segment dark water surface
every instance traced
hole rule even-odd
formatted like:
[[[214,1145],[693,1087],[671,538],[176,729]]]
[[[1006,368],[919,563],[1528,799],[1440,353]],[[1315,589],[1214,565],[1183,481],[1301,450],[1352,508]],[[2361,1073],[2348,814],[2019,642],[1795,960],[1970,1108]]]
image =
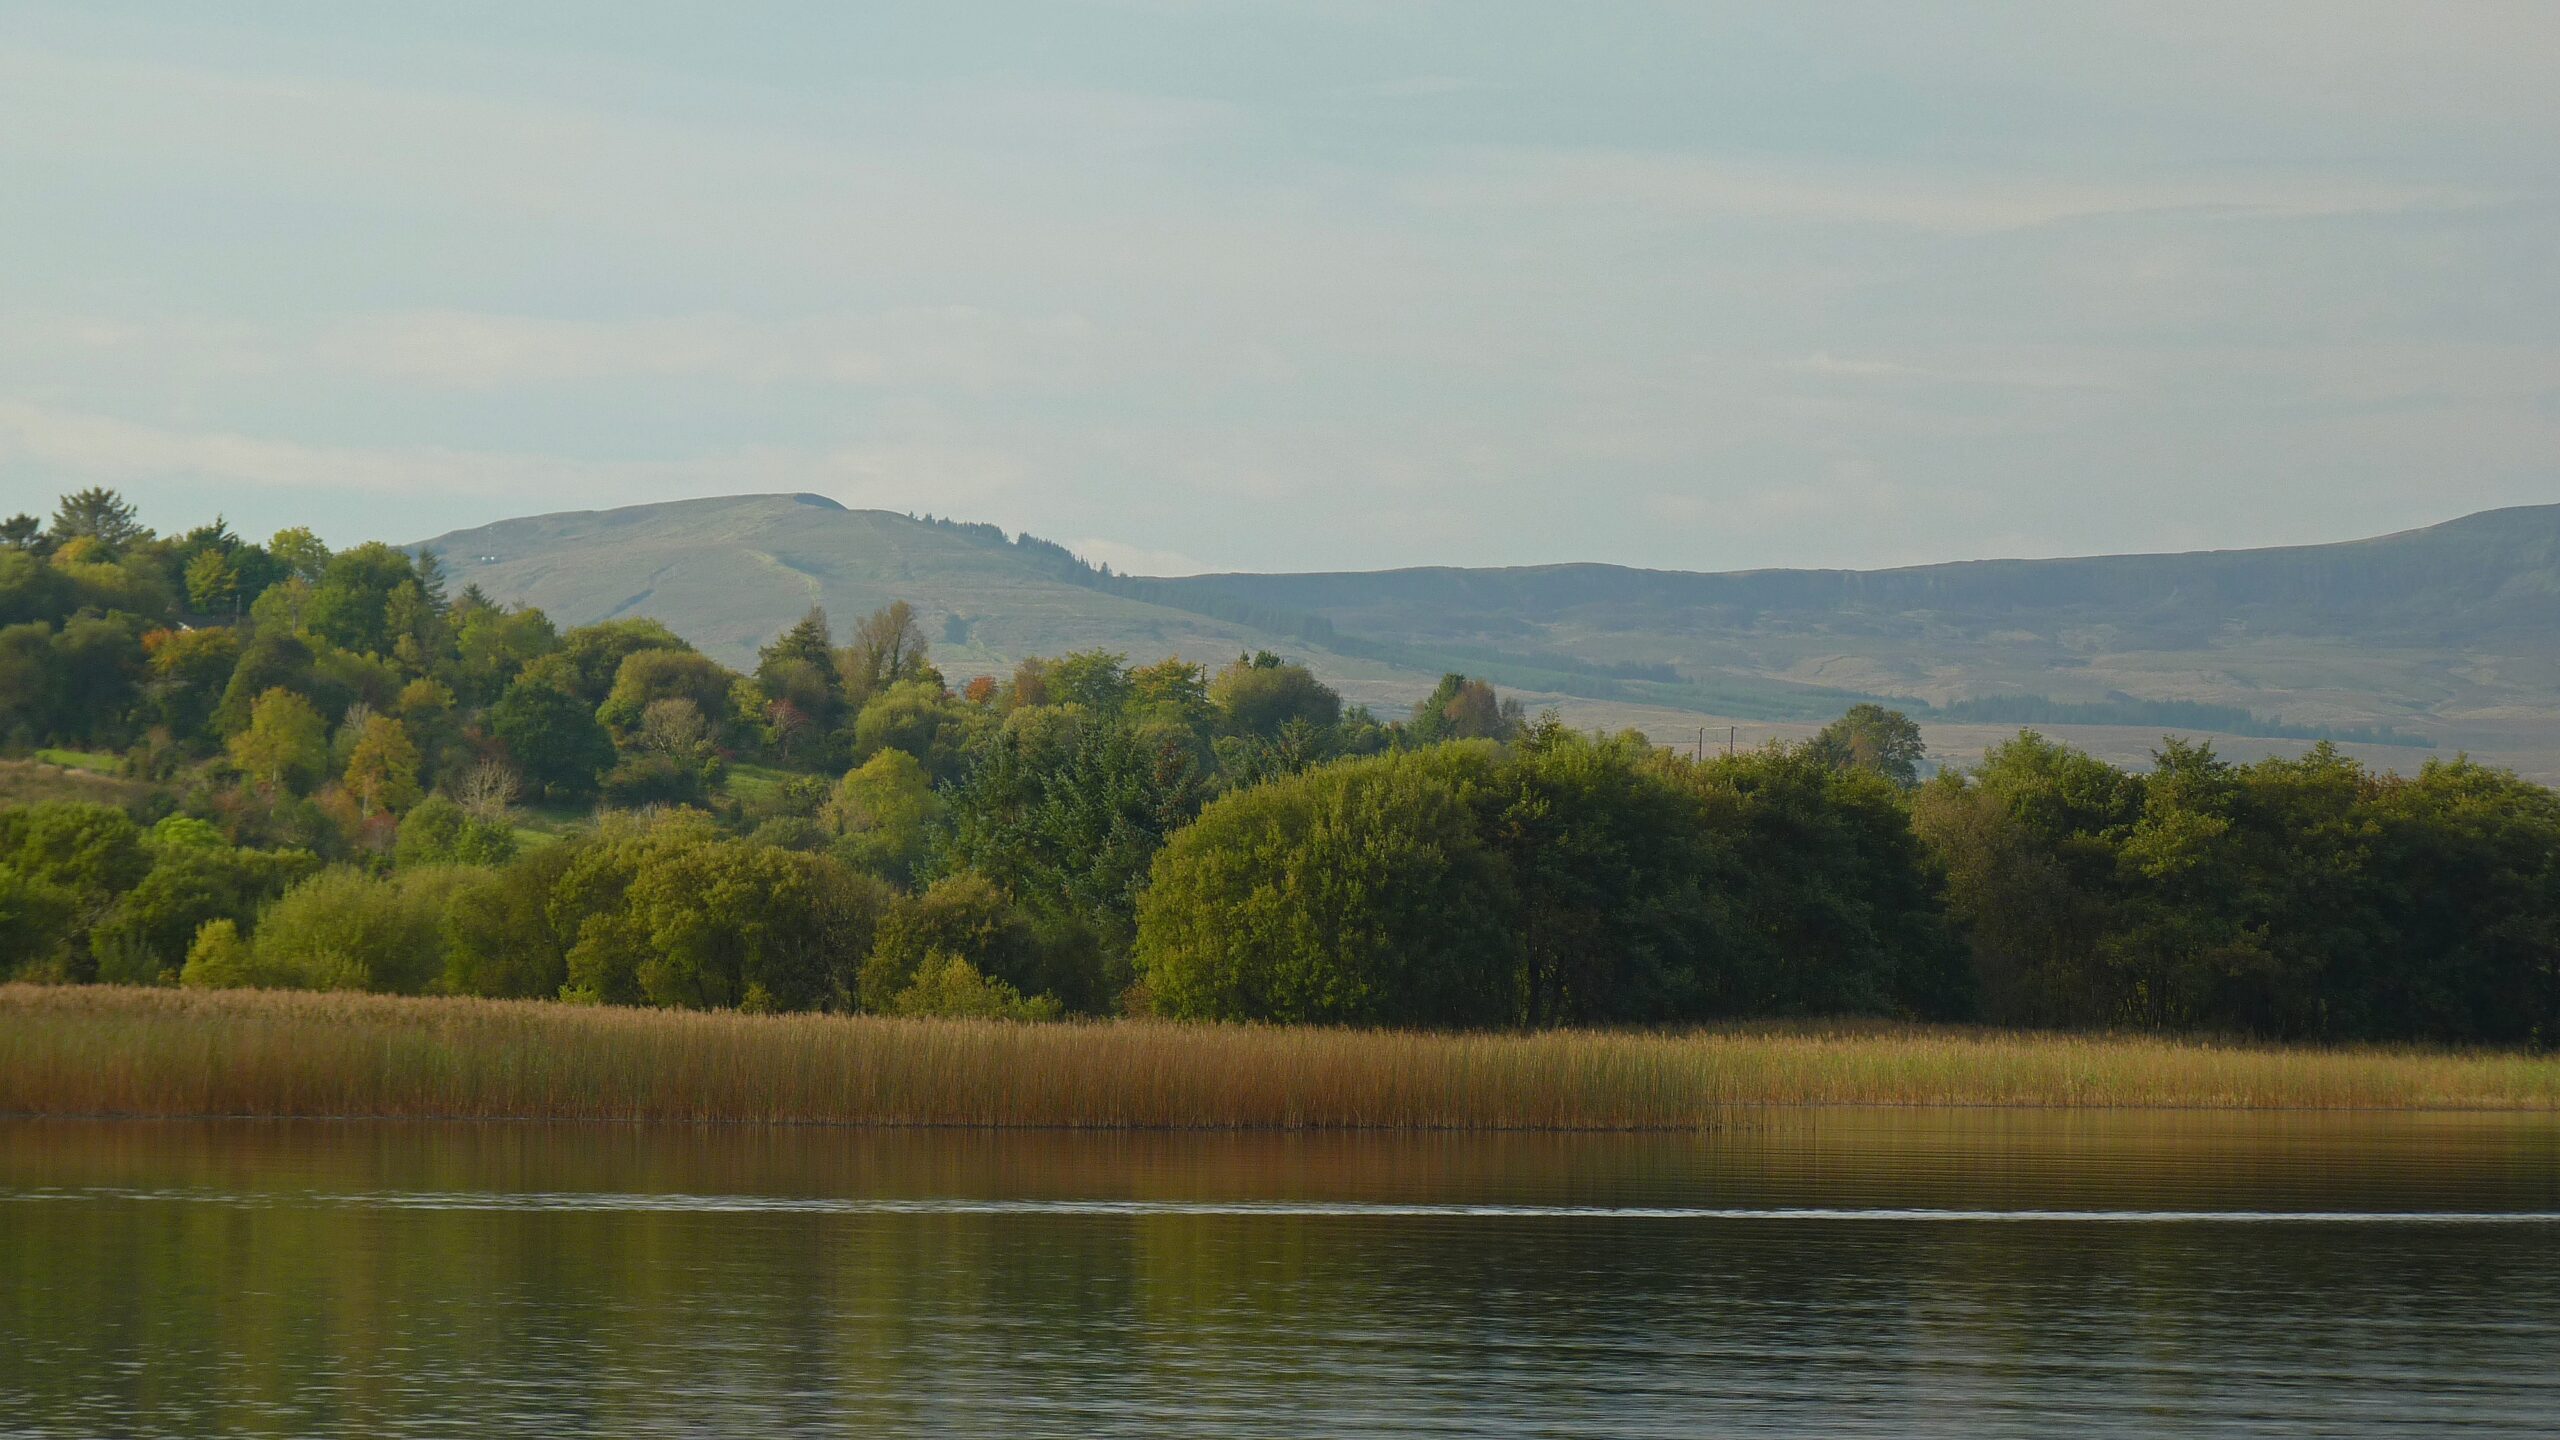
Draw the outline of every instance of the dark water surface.
[[[2549,1435],[2560,1433],[2560,1125],[2549,1117],[1833,1111],[1748,1112],[1714,1133],[1672,1136],[1104,1135],[531,1125],[0,1121],[0,1435],[906,1436]]]

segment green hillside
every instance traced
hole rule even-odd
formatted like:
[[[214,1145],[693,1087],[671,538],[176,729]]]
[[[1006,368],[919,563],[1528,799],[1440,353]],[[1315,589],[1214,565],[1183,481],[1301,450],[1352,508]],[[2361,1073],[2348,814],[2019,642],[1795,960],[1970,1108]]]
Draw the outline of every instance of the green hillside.
[[[456,576],[501,600],[527,600],[571,625],[633,613],[657,617],[732,664],[815,603],[844,618],[902,598],[920,609],[945,669],[955,677],[1004,669],[1023,656],[1104,647],[1144,661],[1173,653],[1206,660],[1266,646],[1305,657],[1353,698],[1387,706],[1408,702],[1444,670],[1463,669],[1532,695],[1575,697],[1638,718],[1682,712],[1777,720],[1821,718],[1862,696],[1989,717],[2038,712],[2191,728],[2193,714],[2257,716],[2261,733],[2357,732],[2502,750],[2543,743],[2560,711],[2560,505],[2499,511],[2375,540],[2265,550],[1945,564],[1884,571],[1659,572],[1595,564],[1157,579],[1106,576],[1051,544],[974,525],[847,509],[818,496],[766,494],[514,519],[429,540]]]
[[[1210,662],[1264,646],[1309,654],[1298,637],[1113,593],[1104,578],[1056,546],[1028,538],[1016,542],[991,526],[921,520],[884,511],[851,510],[823,497],[805,494],[728,497],[526,517],[450,533],[422,543],[442,556],[457,588],[473,583],[498,602],[530,602],[568,626],[622,616],[657,617],[726,664],[751,666],[756,648],[817,604],[843,622],[900,599],[917,608],[941,668],[954,679],[1006,670],[1023,657],[1105,647],[1144,662],[1175,654]],[[1325,669],[1356,698],[1392,699],[1427,687],[1433,677],[1405,675],[1390,665],[1327,653]]]
[[[1374,573],[1204,576],[1150,583],[1152,596],[1176,605],[1218,600],[1304,615],[1375,643],[1509,657],[1515,667],[1565,659],[1622,670],[1616,693],[1680,704],[1684,690],[1710,678],[1788,682],[1909,697],[1940,705],[2001,696],[2123,708],[2129,702],[2204,702],[2321,726],[2452,725],[2551,719],[2560,700],[2560,505],[2502,510],[2378,539],[2281,549],[1945,564],[1884,571],[1657,572],[1591,564],[1498,569],[1427,568]]]

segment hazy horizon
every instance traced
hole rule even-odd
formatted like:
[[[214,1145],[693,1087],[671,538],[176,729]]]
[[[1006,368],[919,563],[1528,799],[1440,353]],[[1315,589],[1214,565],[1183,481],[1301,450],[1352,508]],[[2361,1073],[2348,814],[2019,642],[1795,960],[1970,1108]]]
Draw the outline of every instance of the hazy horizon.
[[[1712,573],[1766,569],[1876,570],[1967,563],[2046,559],[2061,560],[2342,544],[2437,526],[2489,512],[2468,510],[2393,531],[2334,535],[2266,546],[2204,545],[2165,550],[2099,550],[2030,556],[1998,554],[1954,555],[1871,566],[1734,566],[1706,572],[1703,567],[1631,566],[1626,568]],[[654,505],[698,504],[766,498],[795,498],[819,493],[805,490],[669,496],[663,499],[523,512],[460,525],[429,535],[394,540],[403,548],[417,548],[452,535],[550,515],[592,513]],[[1538,568],[1586,564],[1617,565],[1625,563],[1590,557],[1560,557],[1552,559],[1503,562],[1498,566],[1472,567],[1420,561],[1353,567],[1314,567],[1298,573],[1356,573],[1401,569],[1471,568]],[[1003,517],[933,512],[882,505],[850,504],[820,495],[847,510],[893,514],[916,520],[933,519],[971,524],[992,524],[1009,536],[1028,534],[1041,539],[1054,539],[1006,522]],[[1228,574],[1269,574],[1275,571],[1228,568],[1214,570],[1124,569],[1121,560],[1072,546],[1083,559],[1130,575],[1174,578]],[[2531,504],[2494,509],[2531,509]]]
[[[0,511],[47,510],[60,490],[115,485],[164,528],[224,514],[244,532],[308,522],[333,541],[418,539],[515,516],[720,494],[812,491],[852,506],[992,521],[1141,573],[1590,562],[1702,571],[2271,546],[2375,536],[2560,494],[2560,97],[2547,82],[2560,8],[2342,3],[2100,9],[1267,4],[1126,0],[851,13],[823,6],[458,5],[361,13],[323,3],[92,8],[34,0],[0,12],[0,176],[18,223],[0,230]]]

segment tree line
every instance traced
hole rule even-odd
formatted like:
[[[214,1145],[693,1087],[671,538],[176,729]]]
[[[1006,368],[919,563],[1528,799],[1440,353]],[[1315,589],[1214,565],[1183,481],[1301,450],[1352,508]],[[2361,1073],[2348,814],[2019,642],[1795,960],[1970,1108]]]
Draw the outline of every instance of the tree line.
[[[2431,760],[2415,778],[2371,774],[2330,747],[2243,767],[2174,740],[2138,775],[2024,733],[1970,770],[1925,778],[1918,727],[1886,708],[1860,705],[1808,742],[1707,759],[1570,729],[1458,674],[1392,721],[1350,706],[1303,665],[1263,652],[1213,668],[1088,651],[950,684],[904,604],[863,617],[842,637],[814,610],[735,673],[648,619],[560,630],[538,611],[448,590],[436,559],[374,544],[334,553],[303,530],[253,544],[217,523],[163,539],[109,491],[66,496],[53,520],[0,522],[0,742],[110,752],[148,795],[130,808],[62,801],[0,809],[0,974],[53,981],[371,989],[688,1007],[1041,1017],[1133,1013],[1204,1019],[1481,1027],[1683,1023],[1736,1017],[1865,1014],[2035,1025],[2546,1044],[2560,1029],[2560,796],[2469,760]]]

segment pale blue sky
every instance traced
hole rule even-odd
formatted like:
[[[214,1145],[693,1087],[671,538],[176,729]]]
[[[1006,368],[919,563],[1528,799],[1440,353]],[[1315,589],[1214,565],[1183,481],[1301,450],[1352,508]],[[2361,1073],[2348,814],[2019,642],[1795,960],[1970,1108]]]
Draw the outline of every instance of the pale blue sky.
[[[1030,529],[1135,568],[1329,568],[1592,559],[1677,568],[1838,565],[2344,538],[2560,494],[2560,4],[1892,4],[1118,3],[1015,5],[50,5],[0,2],[0,510],[38,509],[77,484],[119,485],[165,527],[223,512],[255,534],[306,518],[334,540],[414,538],[511,514],[750,490],[795,490]]]

